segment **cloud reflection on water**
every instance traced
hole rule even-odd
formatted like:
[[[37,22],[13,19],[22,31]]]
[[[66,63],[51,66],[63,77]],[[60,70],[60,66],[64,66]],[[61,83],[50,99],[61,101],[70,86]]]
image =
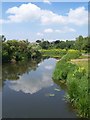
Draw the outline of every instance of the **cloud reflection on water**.
[[[51,63],[48,64],[46,60],[45,62],[42,63],[44,64],[40,64],[40,66],[35,70],[37,71],[32,71],[28,74],[26,73],[22,76],[21,76],[19,80],[15,81],[9,81],[9,86],[8,84],[9,88],[11,88],[13,90],[18,91],[16,92],[21,91],[24,93],[26,93],[33,94],[37,92],[43,88],[47,88],[48,87],[53,86],[52,76],[52,72],[54,68],[55,65]]]

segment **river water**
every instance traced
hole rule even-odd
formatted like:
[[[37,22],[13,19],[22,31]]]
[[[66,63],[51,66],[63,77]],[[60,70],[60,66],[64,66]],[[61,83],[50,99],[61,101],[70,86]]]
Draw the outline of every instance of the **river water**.
[[[48,58],[50,59],[45,59],[37,62],[35,61],[23,63],[13,64],[5,64],[4,63],[2,71],[3,75],[2,98],[2,116],[5,118],[76,118],[76,115],[70,104],[69,104],[66,102],[64,97],[66,93],[66,89],[65,86],[59,84],[54,82],[52,79],[52,74],[56,64],[57,60],[53,58]]]

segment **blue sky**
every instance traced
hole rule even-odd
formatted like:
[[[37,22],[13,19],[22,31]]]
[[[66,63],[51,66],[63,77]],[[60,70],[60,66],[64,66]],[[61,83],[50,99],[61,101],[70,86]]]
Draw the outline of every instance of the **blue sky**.
[[[0,25],[2,25],[2,32],[6,37],[8,39],[29,39],[30,42],[38,40],[36,39],[41,39],[43,38],[50,41],[58,39],[62,40],[69,39],[74,39],[80,35],[87,36],[88,32],[88,26],[87,22],[88,16],[88,3],[86,2],[74,2],[76,3],[70,2],[47,2],[47,0],[44,2],[3,2],[2,7],[2,18],[0,18]],[[0,33],[1,35],[1,31],[0,29]]]
[[[40,2],[45,1],[58,2],[88,2],[90,0],[20,0],[22,2],[26,2],[24,1],[29,2]],[[17,2],[17,0],[3,0],[3,2]],[[18,1],[19,1],[19,0],[18,0]]]

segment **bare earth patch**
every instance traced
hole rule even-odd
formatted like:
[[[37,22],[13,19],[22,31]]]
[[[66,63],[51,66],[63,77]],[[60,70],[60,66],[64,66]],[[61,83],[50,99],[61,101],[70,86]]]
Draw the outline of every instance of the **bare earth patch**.
[[[86,61],[90,60],[90,58],[86,58],[82,59],[73,59],[71,60],[72,62],[77,61],[77,62],[80,61]]]

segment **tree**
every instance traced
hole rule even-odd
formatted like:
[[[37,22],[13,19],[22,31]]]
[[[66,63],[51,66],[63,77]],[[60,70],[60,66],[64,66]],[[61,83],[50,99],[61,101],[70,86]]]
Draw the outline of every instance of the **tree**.
[[[40,43],[41,48],[44,49],[48,49],[50,44],[49,41],[44,41]]]
[[[36,40],[37,43],[41,43],[41,40]]]
[[[6,40],[6,38],[3,34],[2,36],[2,42],[5,42]]]
[[[9,62],[14,61],[12,62],[20,61],[24,61],[29,59],[33,59],[34,57],[34,59],[40,57],[41,53],[39,52],[37,47],[36,44],[32,46],[31,43],[27,42],[29,41],[24,40],[20,41],[14,40],[9,40],[7,41],[2,43],[2,61],[5,62]]]
[[[83,40],[83,36],[80,35],[77,39],[76,37],[75,47],[77,47],[75,48],[81,51],[82,50]]]
[[[53,43],[58,44],[60,43],[60,40],[57,40]]]

